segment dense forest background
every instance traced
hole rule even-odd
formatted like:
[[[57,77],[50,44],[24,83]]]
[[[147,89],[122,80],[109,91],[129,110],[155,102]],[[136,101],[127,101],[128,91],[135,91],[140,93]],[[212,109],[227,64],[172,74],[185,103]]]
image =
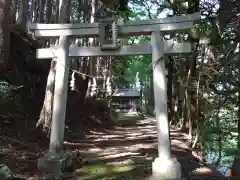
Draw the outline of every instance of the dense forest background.
[[[44,47],[57,43],[57,39],[45,40],[36,40],[28,28],[27,23],[56,23],[60,22],[83,23],[97,22],[101,17],[101,12],[105,11],[120,21],[158,18],[189,14],[201,11],[201,20],[191,29],[179,33],[169,34],[168,37],[181,41],[190,41],[193,45],[193,52],[188,55],[166,56],[166,67],[168,94],[168,107],[170,123],[179,129],[188,133],[189,148],[202,148],[203,152],[200,156],[216,166],[231,166],[235,155],[240,154],[240,53],[239,49],[240,33],[240,1],[226,0],[180,0],[167,0],[163,1],[153,0],[129,0],[129,11],[125,13],[117,11],[117,1],[97,0],[73,0],[69,1],[59,0],[0,0],[0,72],[1,76],[0,89],[0,114],[1,132],[18,131],[13,125],[21,126],[25,124],[33,129],[38,129],[42,135],[48,137],[50,129],[52,105],[52,97],[54,88],[55,70],[55,60],[37,60],[35,50],[40,47]],[[154,105],[151,56],[131,56],[127,57],[87,58],[73,59],[69,76],[70,81],[74,81],[69,89],[67,120],[73,122],[74,116],[80,115],[85,118],[79,123],[83,123],[92,118],[92,112],[97,119],[114,119],[114,113],[107,105],[105,96],[99,91],[96,97],[92,97],[91,87],[95,86],[99,89],[105,89],[108,76],[111,80],[113,88],[117,88],[121,86],[129,87],[135,83],[135,76],[138,71],[143,89],[142,104],[142,111],[147,114],[153,114]],[[98,44],[98,39],[88,38],[79,38],[71,41],[79,46],[89,46]],[[148,36],[121,38],[121,44],[132,44],[150,40]],[[59,19],[58,3],[66,3],[67,19]],[[88,112],[89,107],[96,110]],[[102,101],[93,101],[100,98]],[[103,108],[106,113],[101,113]],[[73,112],[77,110],[78,114]]]

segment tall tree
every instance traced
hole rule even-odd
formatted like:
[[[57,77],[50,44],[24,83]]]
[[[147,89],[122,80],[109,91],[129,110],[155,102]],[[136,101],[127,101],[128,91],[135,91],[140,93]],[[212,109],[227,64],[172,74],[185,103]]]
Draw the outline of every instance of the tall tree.
[[[1,0],[0,3],[0,76],[4,74],[7,68],[8,63],[9,59],[10,37],[10,28],[9,30],[10,13],[11,1],[7,0]]]

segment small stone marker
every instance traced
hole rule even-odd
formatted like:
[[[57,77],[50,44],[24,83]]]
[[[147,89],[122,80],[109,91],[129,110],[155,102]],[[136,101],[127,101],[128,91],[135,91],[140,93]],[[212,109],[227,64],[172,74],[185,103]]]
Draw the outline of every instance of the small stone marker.
[[[5,164],[0,164],[0,180],[9,180],[13,178],[13,175],[11,171],[8,167],[9,166],[3,165]]]

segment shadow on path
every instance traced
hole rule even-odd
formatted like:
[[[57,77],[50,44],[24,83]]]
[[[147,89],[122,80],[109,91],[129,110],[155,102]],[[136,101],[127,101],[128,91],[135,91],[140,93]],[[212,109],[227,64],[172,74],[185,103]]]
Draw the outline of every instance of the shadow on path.
[[[71,148],[80,152],[84,163],[83,167],[75,171],[74,175],[74,179],[95,180],[105,180],[109,179],[122,180],[126,179],[127,180],[133,179],[134,180],[148,179],[151,175],[151,164],[157,155],[157,136],[155,126],[155,119],[149,118],[140,120],[130,121],[131,118],[119,123],[120,125],[111,130],[106,130],[103,132],[91,131],[90,134],[86,135],[85,139],[81,141],[64,142],[67,149]],[[172,154],[177,157],[182,166],[182,172],[184,177],[188,180],[223,180],[228,178],[223,176],[215,169],[200,163],[192,154],[192,152],[188,147],[186,143],[186,137],[187,135],[177,131],[171,131],[172,139],[171,137],[172,147]]]

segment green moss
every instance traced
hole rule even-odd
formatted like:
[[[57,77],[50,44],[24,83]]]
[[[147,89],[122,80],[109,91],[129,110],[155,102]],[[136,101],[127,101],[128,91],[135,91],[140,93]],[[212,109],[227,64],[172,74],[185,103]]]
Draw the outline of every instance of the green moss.
[[[112,170],[112,172],[116,173],[127,172],[132,170],[136,167],[133,165],[124,165],[120,166],[114,166],[116,167],[113,166],[111,170]]]
[[[76,171],[76,176],[80,178],[78,179],[85,180],[111,180],[122,180],[126,179],[130,180],[132,179],[136,180],[142,177],[143,167],[144,166],[139,166],[135,164],[130,160],[129,159],[128,164],[125,160],[125,163],[117,162],[106,163],[102,162],[96,162],[96,163],[83,166],[82,168]]]

